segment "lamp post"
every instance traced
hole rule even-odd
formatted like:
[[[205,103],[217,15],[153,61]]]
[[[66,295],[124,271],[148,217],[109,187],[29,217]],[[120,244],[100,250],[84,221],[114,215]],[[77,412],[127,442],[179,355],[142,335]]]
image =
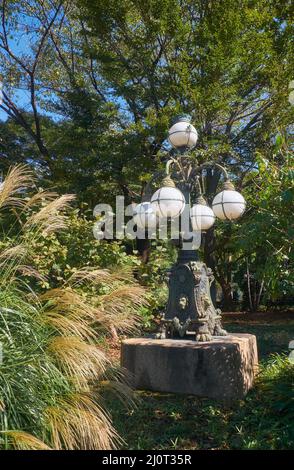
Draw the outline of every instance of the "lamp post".
[[[169,296],[166,308],[161,320],[161,329],[159,337],[185,337],[188,333],[193,332],[196,341],[210,341],[213,336],[224,336],[228,333],[221,326],[221,311],[215,308],[211,298],[210,287],[214,279],[212,272],[199,258],[197,250],[187,244],[193,239],[193,235],[198,235],[212,227],[217,217],[222,220],[234,220],[241,216],[245,209],[245,201],[242,195],[236,191],[225,168],[216,162],[206,162],[199,165],[194,159],[189,156],[189,150],[196,146],[198,135],[195,127],[191,124],[189,116],[184,115],[177,118],[169,130],[168,139],[174,150],[166,164],[165,175],[161,183],[161,187],[151,195],[150,190],[153,180],[159,177],[157,173],[146,188],[143,202],[135,208],[134,221],[141,230],[145,230],[149,227],[155,228],[162,218],[168,219],[182,218],[188,212],[188,228],[181,232],[180,241],[180,247],[177,260],[168,273]],[[224,178],[222,190],[214,197],[211,209],[207,204],[200,180],[205,170],[211,168],[218,170]]]

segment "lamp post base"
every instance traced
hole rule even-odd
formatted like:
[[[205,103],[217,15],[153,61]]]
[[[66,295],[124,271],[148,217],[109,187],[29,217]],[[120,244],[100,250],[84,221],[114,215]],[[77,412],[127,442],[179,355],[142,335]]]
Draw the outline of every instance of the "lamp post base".
[[[194,339],[201,342],[206,341],[211,341],[214,336],[226,336],[227,332],[222,328],[221,321],[221,313],[220,309],[216,309],[213,304],[210,293],[210,286],[214,278],[211,270],[202,262],[197,259],[196,251],[191,251],[181,250],[177,262],[172,268],[168,274],[169,296],[167,307],[165,312],[161,320],[160,332],[157,336],[162,339],[167,338],[184,338],[188,332],[194,332]]]
[[[256,339],[254,335],[246,334],[231,334],[225,337],[219,337],[207,342],[199,343],[189,340],[176,340],[170,339],[160,340],[152,338],[139,338],[127,339],[122,342],[121,357],[121,365],[130,372],[134,388],[162,392],[187,394],[227,401],[243,398],[253,385],[254,378],[258,363]]]

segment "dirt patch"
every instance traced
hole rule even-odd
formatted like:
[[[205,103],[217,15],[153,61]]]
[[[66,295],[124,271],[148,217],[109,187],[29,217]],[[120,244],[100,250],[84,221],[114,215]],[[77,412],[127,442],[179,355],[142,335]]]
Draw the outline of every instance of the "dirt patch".
[[[121,344],[119,340],[117,341],[113,341],[113,340],[109,342],[107,351],[106,352],[107,357],[114,363],[119,363],[120,361],[120,354]]]

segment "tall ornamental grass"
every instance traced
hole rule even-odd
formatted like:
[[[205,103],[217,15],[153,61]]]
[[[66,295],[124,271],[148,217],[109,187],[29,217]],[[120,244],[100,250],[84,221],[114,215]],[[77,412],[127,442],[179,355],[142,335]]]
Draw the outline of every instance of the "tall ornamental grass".
[[[101,383],[112,381],[116,391],[128,395],[128,389],[120,379],[120,372],[114,374],[109,360],[97,344],[98,331],[111,331],[114,324],[118,332],[135,329],[138,320],[135,312],[144,302],[144,291],[132,279],[130,273],[119,273],[89,267],[75,271],[60,287],[44,291],[34,288],[43,277],[34,266],[31,248],[39,238],[43,238],[54,232],[66,229],[68,221],[67,212],[73,199],[72,195],[59,196],[52,192],[38,191],[31,195],[35,188],[33,175],[25,166],[13,167],[0,187],[0,222],[1,226],[0,247],[0,334],[1,350],[0,377],[0,449],[110,449],[118,445],[119,439],[101,399]],[[96,287],[102,285],[101,293],[90,296],[88,292],[100,292]]]

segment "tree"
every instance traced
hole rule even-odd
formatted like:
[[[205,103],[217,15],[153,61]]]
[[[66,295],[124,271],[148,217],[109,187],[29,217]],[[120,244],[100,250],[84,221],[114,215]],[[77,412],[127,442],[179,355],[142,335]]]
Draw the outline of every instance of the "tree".
[[[151,170],[157,166],[156,154],[165,142],[165,133],[171,119],[178,111],[191,113],[201,138],[194,156],[200,161],[213,159],[228,166],[239,190],[253,182],[246,177],[256,166],[256,151],[265,150],[270,153],[272,139],[278,130],[284,135],[293,115],[288,102],[288,86],[291,76],[291,28],[290,24],[291,6],[289,1],[276,3],[261,0],[241,2],[230,1],[222,2],[164,0],[160,1],[136,1],[124,0],[118,9],[115,1],[105,2],[98,0],[80,0],[83,19],[87,22],[88,50],[99,62],[101,75],[112,89],[114,94],[122,99],[131,117],[132,126],[136,129],[137,149],[144,157],[143,167]],[[217,241],[212,228],[206,235],[204,243],[204,256],[208,265],[213,268],[217,278],[222,287],[226,302],[230,304],[232,273],[224,269],[229,265],[215,256],[234,230],[226,227]],[[208,191],[212,199],[221,175],[217,172],[208,171]],[[125,161],[125,170],[131,182],[130,163],[138,160],[127,147],[128,157]],[[231,254],[223,253],[224,257],[238,258],[235,247],[231,244]]]
[[[216,2],[196,0],[154,0],[140,1],[122,0],[118,6],[116,1],[78,0],[74,3],[63,2],[61,6],[56,2],[36,0],[32,2],[7,2],[1,11],[4,24],[17,25],[16,32],[21,30],[20,9],[24,10],[29,19],[26,24],[33,43],[31,52],[24,63],[26,68],[36,61],[36,51],[40,50],[34,75],[38,92],[34,94],[36,100],[43,145],[47,148],[49,157],[44,156],[35,138],[28,129],[9,108],[5,108],[37,147],[30,151],[34,162],[38,161],[46,180],[67,191],[77,191],[80,197],[92,204],[100,200],[112,201],[116,194],[124,194],[127,202],[138,201],[152,172],[160,168],[167,155],[166,130],[175,114],[182,112],[190,113],[200,135],[199,143],[193,155],[200,162],[213,159],[228,166],[239,191],[253,183],[247,176],[256,166],[256,152],[270,154],[277,131],[284,136],[294,113],[288,102],[288,87],[291,77],[291,3],[287,0],[279,2],[261,0]],[[229,303],[230,299],[232,273],[224,272],[225,263],[216,256],[230,232],[221,230],[217,242],[212,228],[204,238],[204,260],[212,267]],[[25,81],[28,91],[32,93],[30,74],[23,67],[23,56],[9,55],[2,31],[2,52],[7,59],[2,66],[3,76],[11,77],[13,67],[19,84]],[[208,172],[208,191],[210,200],[219,183],[219,172]],[[33,107],[26,119],[31,119],[33,132],[37,132],[36,115]],[[232,245],[232,261],[238,258],[237,249]],[[15,107],[13,88],[8,97]],[[36,37],[33,32],[40,23],[42,28]],[[44,118],[46,112],[52,119]]]
[[[80,31],[80,22],[71,15],[70,2],[38,1],[8,1],[3,2],[1,8],[0,47],[0,73],[3,78],[3,99],[0,108],[8,117],[7,121],[1,124],[3,138],[0,149],[2,156],[1,167],[3,171],[16,160],[33,165],[38,172],[42,184],[54,186],[61,191],[76,192],[83,199],[94,205],[99,201],[99,194],[106,192],[100,181],[108,176],[111,184],[113,169],[109,163],[109,138],[111,134],[115,145],[115,126],[117,115],[116,106],[104,97],[91,65],[91,60],[82,54],[83,35]]]
[[[39,66],[48,37],[53,26],[60,14],[61,10],[62,2],[59,2],[55,5],[51,4],[52,9],[48,10],[48,16],[40,17],[42,16],[37,14],[36,4],[33,2],[14,2],[3,0],[1,8],[1,24],[0,45],[2,64],[1,71],[4,77],[10,77],[3,90],[3,99],[0,107],[22,127],[34,141],[38,148],[43,160],[49,164],[50,156],[42,135],[42,129],[40,121],[40,116],[37,104],[37,94],[40,89],[38,85]],[[33,39],[35,45],[29,51],[16,53],[13,46],[13,31],[15,27],[20,26],[22,17],[29,14],[34,15],[35,20],[39,20],[37,24],[32,25],[31,30],[25,28],[26,39],[29,40]],[[16,85],[29,91],[30,120],[26,115],[9,92],[11,87]],[[23,33],[20,29],[16,31],[19,34]]]

